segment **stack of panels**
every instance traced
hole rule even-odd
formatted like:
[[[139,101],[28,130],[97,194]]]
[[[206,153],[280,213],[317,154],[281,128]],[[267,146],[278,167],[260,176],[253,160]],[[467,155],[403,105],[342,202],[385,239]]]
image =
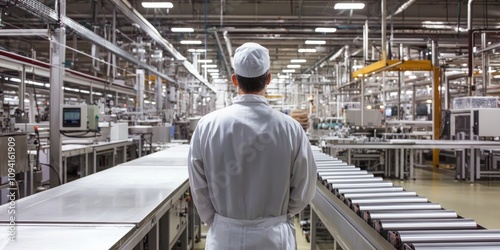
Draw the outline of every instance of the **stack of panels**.
[[[424,197],[420,197],[414,192],[407,191],[389,181],[385,181],[381,178],[361,169],[319,152],[314,152],[318,168],[317,173],[318,183],[324,186],[346,205],[392,244],[396,249],[413,250],[444,249],[500,249],[500,230],[485,230],[472,219],[466,219],[459,216],[454,211],[443,209],[439,204],[430,202]]]

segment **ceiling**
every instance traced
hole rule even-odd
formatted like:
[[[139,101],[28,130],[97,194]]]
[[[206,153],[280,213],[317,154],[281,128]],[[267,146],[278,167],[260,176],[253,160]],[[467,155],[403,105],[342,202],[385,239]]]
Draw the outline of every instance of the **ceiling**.
[[[141,6],[141,1],[128,1],[131,5],[153,25],[168,42],[191,62],[192,54],[188,49],[206,49],[207,53],[200,53],[201,59],[212,59],[221,71],[221,77],[226,76],[224,59],[229,60],[229,47],[233,51],[242,44],[250,41],[259,43],[269,49],[271,58],[271,70],[273,74],[282,73],[292,59],[306,59],[294,73],[309,72],[319,66],[317,72],[327,77],[331,76],[335,62],[327,60],[341,48],[348,44],[350,53],[357,51],[353,58],[361,61],[363,44],[363,26],[368,19],[370,48],[380,46],[381,34],[380,0],[361,0],[366,6],[361,10],[335,10],[334,5],[340,1],[318,0],[268,0],[264,1],[248,0],[223,0],[219,1],[189,0],[172,1],[173,9],[146,9]],[[467,51],[467,32],[456,32],[467,28],[467,1],[435,0],[387,0],[387,13],[393,17],[387,20],[388,28],[387,35],[392,39],[394,47],[399,47],[400,42],[416,50],[424,50],[431,39],[437,41],[440,47],[439,53],[461,54]],[[67,16],[103,36],[107,33],[108,38],[115,8],[114,2],[127,2],[106,0],[67,0]],[[131,51],[140,40],[145,43],[148,56],[161,47],[155,43],[123,14],[117,11],[117,41],[120,46]],[[0,45],[6,49],[32,57],[35,50],[37,59],[48,61],[49,44],[47,38],[35,37],[0,37]],[[106,76],[105,64],[101,64],[102,70],[95,72],[91,71],[91,43],[80,38],[68,31],[66,45],[74,50],[68,49],[66,57],[74,63],[76,70],[93,73],[100,76]],[[500,29],[500,0],[475,0],[473,13],[474,27],[481,28]],[[3,29],[23,29],[46,28],[48,23],[15,6],[11,6],[3,9],[2,21]],[[171,75],[183,73],[174,62],[167,60],[165,65]],[[119,66],[125,74],[134,72],[131,65],[121,59]],[[171,33],[173,27],[192,27],[195,32],[183,33]],[[334,33],[319,33],[314,30],[318,27],[333,27],[338,30]],[[182,45],[181,40],[202,40],[202,45]],[[323,40],[327,43],[323,45],[306,45],[305,40]],[[314,53],[298,53],[300,48],[313,48],[318,50]],[[500,40],[498,34],[493,34],[488,37],[488,41],[496,43]],[[53,8],[55,4],[54,0],[41,0],[44,4]],[[102,51],[95,56],[105,59],[108,54]],[[411,3],[405,10],[397,12],[405,3]],[[219,35],[220,48],[215,38],[214,31]],[[438,25],[428,25],[424,22],[439,22]],[[379,57],[380,48],[376,48],[375,58]],[[0,3],[17,2],[4,0]]]

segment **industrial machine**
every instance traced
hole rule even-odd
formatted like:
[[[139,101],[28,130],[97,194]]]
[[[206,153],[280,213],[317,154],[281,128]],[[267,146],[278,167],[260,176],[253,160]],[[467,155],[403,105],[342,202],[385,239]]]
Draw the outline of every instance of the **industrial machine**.
[[[61,131],[98,131],[99,110],[99,106],[87,105],[83,104],[81,105],[62,105],[61,110],[62,118],[62,122],[60,128]]]

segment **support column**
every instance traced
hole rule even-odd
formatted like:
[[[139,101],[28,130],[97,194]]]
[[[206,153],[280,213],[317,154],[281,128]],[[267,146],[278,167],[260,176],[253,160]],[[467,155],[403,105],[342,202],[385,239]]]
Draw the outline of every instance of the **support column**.
[[[482,91],[482,95],[485,96],[487,95],[487,88],[489,84],[488,83],[490,78],[489,67],[489,53],[485,51],[486,52],[482,52],[482,87],[483,87]],[[487,38],[486,33],[482,33],[481,36],[482,49],[485,49],[487,45],[486,37]]]
[[[387,32],[386,28],[387,24],[386,25],[387,9],[387,0],[381,0],[381,40],[382,60],[384,60],[384,62],[387,58],[386,51],[387,51],[386,44],[386,40]]]
[[[432,41],[432,63],[434,67],[433,74],[433,108],[432,112],[433,116],[433,140],[440,140],[441,128],[441,94],[439,89],[441,76],[437,55],[438,53],[437,43],[434,41]],[[433,165],[436,169],[439,165],[439,150],[434,148],[433,153]]]
[[[137,110],[136,111],[141,113],[140,118],[142,118],[142,112],[144,112],[144,106],[143,108],[144,102],[144,87],[145,75],[145,71],[142,69],[137,69],[136,72],[136,83],[137,91],[136,102],[137,100],[136,106]]]
[[[21,110],[23,119],[25,116],[25,102],[24,102],[26,90],[26,66],[24,65],[22,66],[22,70],[20,73],[20,79],[21,81],[19,85],[18,100],[19,98],[19,109]]]
[[[162,85],[162,81],[163,79],[158,76],[157,75],[155,84],[156,88],[156,104],[157,112],[160,112],[162,109],[163,111],[163,101],[162,92],[163,90]],[[159,72],[162,72],[163,70],[163,62],[160,60],[157,67]]]
[[[54,187],[59,185],[58,179],[62,180],[64,175],[63,170],[61,154],[62,148],[61,142],[60,127],[62,122],[61,117],[61,106],[63,102],[63,93],[62,89],[64,72],[65,50],[66,39],[65,34],[65,27],[61,24],[54,32],[51,37],[51,44],[50,48],[51,52],[50,61],[51,66],[50,71],[50,153],[50,165],[59,172],[59,179],[56,172],[50,170],[50,186]],[[55,1],[57,6],[58,2],[61,5],[56,7],[56,10],[60,10],[59,16],[66,16],[66,0]]]

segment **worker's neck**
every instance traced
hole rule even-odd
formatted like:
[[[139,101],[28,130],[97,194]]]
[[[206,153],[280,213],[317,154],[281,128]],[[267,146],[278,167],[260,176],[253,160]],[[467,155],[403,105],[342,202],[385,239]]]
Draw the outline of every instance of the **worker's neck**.
[[[241,95],[248,95],[246,94],[259,95],[265,97],[265,89],[261,90],[263,91],[257,92],[243,92],[240,88],[238,92],[238,94]]]

